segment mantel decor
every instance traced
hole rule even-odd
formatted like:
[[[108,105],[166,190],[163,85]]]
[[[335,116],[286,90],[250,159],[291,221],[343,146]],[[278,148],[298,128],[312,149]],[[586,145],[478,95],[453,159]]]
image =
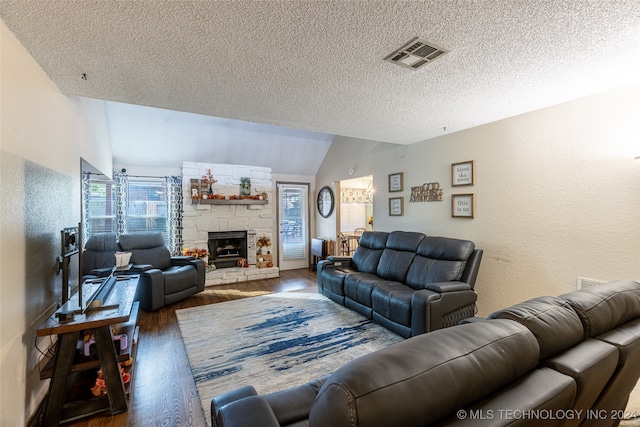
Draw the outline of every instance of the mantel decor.
[[[452,186],[456,186],[475,185],[475,163],[472,159],[471,161],[467,161],[458,163],[452,163]]]
[[[392,216],[403,216],[404,214],[404,197],[396,197],[394,198],[389,198],[389,215]]]
[[[213,192],[211,185],[217,181],[211,183],[211,180],[203,179],[190,179],[191,189],[191,196],[192,204],[232,205],[264,205],[269,204],[265,197],[267,193],[255,194],[256,195],[245,194],[226,196]]]
[[[452,217],[475,218],[475,194],[453,194],[452,197]]]
[[[400,173],[396,173],[390,174],[388,176],[389,192],[396,192],[403,191],[403,174],[401,171]]]

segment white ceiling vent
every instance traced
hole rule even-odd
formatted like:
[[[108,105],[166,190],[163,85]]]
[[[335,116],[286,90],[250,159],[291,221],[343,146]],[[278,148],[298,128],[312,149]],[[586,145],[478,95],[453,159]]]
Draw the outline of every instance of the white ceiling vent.
[[[386,60],[404,67],[415,70],[420,68],[445,54],[449,52],[448,50],[416,37],[401,48],[384,58]]]

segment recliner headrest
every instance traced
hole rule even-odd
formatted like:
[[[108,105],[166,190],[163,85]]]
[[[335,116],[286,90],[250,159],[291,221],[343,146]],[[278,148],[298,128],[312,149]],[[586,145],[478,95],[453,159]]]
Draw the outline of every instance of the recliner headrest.
[[[585,337],[594,337],[616,327],[621,324],[640,316],[640,283],[628,280],[619,280],[561,295],[560,298],[567,301],[578,314],[584,326]]]
[[[367,248],[380,250],[385,248],[386,243],[389,233],[385,232],[377,231],[365,231],[361,236],[359,241],[359,245]]]
[[[118,244],[122,250],[147,249],[165,245],[165,243],[161,233],[155,232],[134,232],[136,233],[122,234],[119,238]]]
[[[114,254],[117,249],[116,244],[116,233],[101,233],[93,235],[89,238],[84,246],[85,251],[86,250],[102,252],[114,252]]]
[[[456,261],[466,261],[469,257],[475,248],[475,244],[471,241],[442,237],[436,237],[426,236],[420,243],[417,250],[417,254],[423,256],[434,259]]]
[[[395,250],[415,252],[417,249],[420,243],[425,237],[424,233],[414,232],[398,231],[394,231],[389,234],[386,243],[386,248]]]
[[[540,347],[540,358],[545,359],[573,346],[583,340],[585,331],[578,315],[567,302],[557,297],[544,296],[529,300],[491,314],[487,319],[506,319],[515,321],[527,327],[535,336]]]

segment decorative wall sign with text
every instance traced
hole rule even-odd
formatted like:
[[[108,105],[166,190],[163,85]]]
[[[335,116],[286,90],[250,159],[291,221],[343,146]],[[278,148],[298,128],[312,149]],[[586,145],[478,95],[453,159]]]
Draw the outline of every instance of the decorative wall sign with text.
[[[389,215],[392,216],[403,216],[404,212],[404,197],[397,197],[395,198],[389,198]]]
[[[452,186],[457,186],[474,185],[475,181],[475,168],[474,161],[465,161],[467,162],[456,163],[452,164]]]
[[[440,187],[440,182],[433,182],[431,183],[426,183],[421,186],[411,187],[411,196],[409,202],[421,202],[442,201],[444,192]]]
[[[458,217],[475,218],[475,194],[453,194],[452,197],[452,217]]]
[[[403,191],[403,173],[401,172],[399,173],[389,174],[388,176],[389,192],[394,192]]]

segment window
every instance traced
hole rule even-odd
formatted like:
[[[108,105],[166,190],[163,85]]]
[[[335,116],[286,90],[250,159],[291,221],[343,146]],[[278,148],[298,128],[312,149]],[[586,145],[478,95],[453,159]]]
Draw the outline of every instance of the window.
[[[166,243],[168,244],[168,216],[167,193],[167,186],[165,180],[136,180],[130,177],[128,185],[127,227],[127,232],[149,231],[162,233]]]
[[[86,238],[99,233],[124,233],[144,231],[161,232],[168,246],[170,238],[169,221],[169,212],[167,198],[167,183],[165,179],[143,178],[127,178],[120,187],[113,181],[102,178],[89,177],[88,184],[88,189],[85,193],[85,216]],[[127,194],[117,194],[118,189]],[[124,206],[118,208],[118,201]]]
[[[88,199],[85,203],[85,208],[87,212],[85,225],[87,237],[94,234],[103,233],[116,232],[116,194],[114,182],[103,177],[101,178],[90,177],[88,185]]]

